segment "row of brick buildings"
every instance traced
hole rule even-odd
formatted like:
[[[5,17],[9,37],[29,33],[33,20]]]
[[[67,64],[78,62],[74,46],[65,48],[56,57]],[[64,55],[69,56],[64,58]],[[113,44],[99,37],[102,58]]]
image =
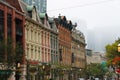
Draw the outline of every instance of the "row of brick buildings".
[[[85,49],[86,44],[85,43],[85,38],[83,34],[83,33],[76,29],[77,24],[72,24],[72,20],[66,20],[68,19],[64,16],[59,15],[58,18],[52,18],[47,15],[47,13],[38,13],[36,7],[32,5],[28,5],[22,1],[20,0],[1,0],[0,3],[0,40],[5,39],[3,40],[7,41],[9,37],[12,38],[14,48],[16,48],[16,43],[19,42],[23,47],[24,52],[22,61],[18,62],[20,63],[21,72],[19,74],[19,79],[22,78],[22,80],[46,80],[50,78],[54,78],[56,80],[65,80],[63,79],[73,80],[77,79],[79,76],[79,70],[84,69],[86,64]],[[8,53],[12,55],[14,54],[12,53]]]

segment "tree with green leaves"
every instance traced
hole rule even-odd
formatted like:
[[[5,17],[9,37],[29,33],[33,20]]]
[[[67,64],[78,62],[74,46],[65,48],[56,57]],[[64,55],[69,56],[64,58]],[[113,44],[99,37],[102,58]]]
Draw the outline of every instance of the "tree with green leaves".
[[[106,74],[107,70],[108,69],[104,69],[103,67],[104,66],[99,63],[92,63],[88,65],[87,66],[86,73],[87,77],[93,76],[96,77],[101,78]]]
[[[120,52],[118,52],[118,45],[120,42],[120,37],[119,39],[115,41],[115,42],[111,44],[107,44],[105,48],[106,48],[106,52],[107,62],[108,65],[111,65],[114,59],[115,58],[119,56],[120,56]]]

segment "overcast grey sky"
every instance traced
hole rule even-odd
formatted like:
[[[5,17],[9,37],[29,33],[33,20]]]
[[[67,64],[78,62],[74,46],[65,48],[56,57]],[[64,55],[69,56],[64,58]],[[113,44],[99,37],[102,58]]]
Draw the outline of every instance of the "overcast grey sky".
[[[77,28],[84,33],[84,34],[86,38],[87,48],[93,49],[95,51],[101,51],[105,50],[104,47],[106,44],[114,42],[120,35],[120,0],[47,0],[47,12],[50,17],[57,17],[59,14],[64,15],[68,18],[67,19],[74,21],[72,22],[77,22],[78,26]]]

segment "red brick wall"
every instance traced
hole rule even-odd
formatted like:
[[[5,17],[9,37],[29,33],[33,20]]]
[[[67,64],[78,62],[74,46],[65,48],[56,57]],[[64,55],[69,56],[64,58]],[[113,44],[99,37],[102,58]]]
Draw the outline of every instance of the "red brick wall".
[[[67,29],[61,25],[58,26],[59,32],[59,36],[58,34],[59,40],[59,46],[60,46],[64,47],[62,49],[62,64],[69,65],[67,66],[71,65],[71,32]]]
[[[2,7],[2,8],[0,8],[0,10],[2,10],[4,12],[4,38],[7,39],[7,14],[9,13],[10,14],[12,15],[12,39],[13,39],[13,41],[16,41],[16,37],[15,36],[16,36],[16,32],[15,32],[15,26],[17,26],[15,25],[15,18],[17,18],[20,19],[23,22],[21,24],[23,28],[23,41],[22,42],[23,42],[23,47],[25,49],[25,40],[24,40],[25,38],[24,38],[25,36],[24,35],[25,35],[25,32],[24,32],[25,30],[24,30],[24,23],[25,23],[25,19],[23,15],[17,13],[16,10],[13,8],[4,4],[0,3],[0,7]],[[13,45],[15,47],[16,43],[14,42]],[[23,63],[25,63],[24,61],[25,61],[25,59],[23,59]],[[12,1],[12,0],[8,0],[8,1]],[[18,15],[16,16],[16,15]],[[6,0],[7,1],[7,0]],[[16,0],[15,0],[16,1]],[[25,57],[25,56],[24,56]]]
[[[19,0],[5,0],[6,2],[10,4],[14,7],[19,11],[22,11],[20,7],[20,5],[18,1]]]

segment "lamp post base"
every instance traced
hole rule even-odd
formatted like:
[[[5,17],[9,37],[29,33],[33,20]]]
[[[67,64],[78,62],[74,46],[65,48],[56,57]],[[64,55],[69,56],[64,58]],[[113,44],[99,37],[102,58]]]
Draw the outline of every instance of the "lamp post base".
[[[18,80],[26,80],[26,65],[22,65],[21,67],[22,73],[21,71],[20,79]]]

